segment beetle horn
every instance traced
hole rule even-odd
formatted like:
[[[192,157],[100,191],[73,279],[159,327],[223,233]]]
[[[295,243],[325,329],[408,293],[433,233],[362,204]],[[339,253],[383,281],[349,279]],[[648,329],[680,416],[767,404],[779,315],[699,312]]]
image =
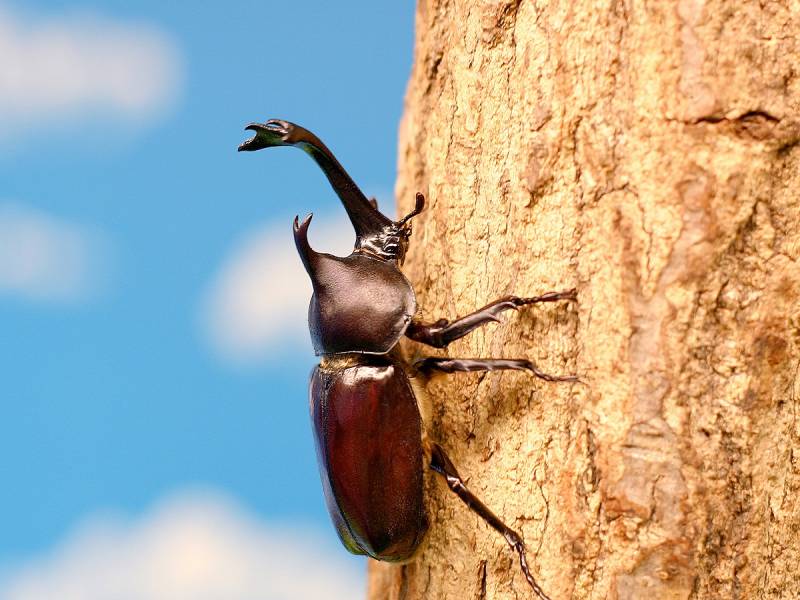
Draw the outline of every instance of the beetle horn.
[[[399,221],[398,220],[397,225],[402,226],[408,221],[423,211],[425,204],[425,198],[423,194],[418,192],[415,198],[415,208],[408,214]]]
[[[308,230],[313,214],[308,214],[301,223],[298,216],[294,217],[293,230],[296,247],[305,268],[310,277],[314,280],[315,276],[315,264],[317,261],[318,253],[312,249],[308,241],[307,234]]]
[[[358,238],[362,239],[374,236],[393,223],[391,219],[382,214],[372,205],[324,143],[311,132],[302,127],[287,121],[272,119],[263,124],[253,123],[245,128],[255,132],[254,137],[238,146],[239,151],[252,151],[275,146],[295,146],[306,152],[323,171],[347,212]]]

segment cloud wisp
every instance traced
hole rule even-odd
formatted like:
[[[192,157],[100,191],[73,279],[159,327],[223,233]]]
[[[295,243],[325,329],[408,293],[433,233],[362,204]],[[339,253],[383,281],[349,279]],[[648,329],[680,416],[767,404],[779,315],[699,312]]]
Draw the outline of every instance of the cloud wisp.
[[[42,212],[21,205],[0,203],[0,296],[7,295],[40,302],[70,303],[86,301],[99,294],[108,274],[110,244],[105,236],[97,230],[67,222]]]
[[[84,523],[49,555],[10,569],[0,580],[0,597],[4,600],[150,600],[346,600],[363,596],[364,576],[356,562],[341,554],[342,550],[309,528],[268,523],[247,512],[229,498],[207,493],[191,493],[165,500],[138,521],[98,516]]]
[[[202,313],[203,326],[213,347],[221,357],[235,363],[243,364],[257,362],[284,344],[297,345],[299,339],[310,348],[307,327],[307,314],[312,288],[295,248],[290,224],[266,226],[244,237],[226,260],[211,285],[204,302]],[[355,237],[352,227],[344,216],[328,221],[315,217],[309,230],[310,243],[318,251],[343,256],[352,252]]]
[[[166,34],[151,26],[123,22],[86,14],[53,18],[16,14],[0,5],[0,130],[7,135],[34,127],[62,127],[66,122],[81,121],[100,115],[135,120],[149,119],[169,106],[176,96],[182,77],[179,55],[175,44]]]

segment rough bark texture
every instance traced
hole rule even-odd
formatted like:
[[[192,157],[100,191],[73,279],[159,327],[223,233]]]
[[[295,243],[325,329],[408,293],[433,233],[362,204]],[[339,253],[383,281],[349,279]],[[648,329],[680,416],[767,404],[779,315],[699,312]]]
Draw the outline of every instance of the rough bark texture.
[[[553,599],[800,598],[800,193],[800,5],[797,1],[522,1],[422,0],[417,10],[416,54],[402,127],[398,192],[401,214],[410,210],[416,190],[427,194],[428,210],[416,220],[406,271],[416,287],[423,312],[430,319],[459,316],[503,294],[529,295],[577,286],[579,303],[528,309],[451,345],[449,356],[531,357],[551,373],[579,372],[587,385],[547,384],[518,373],[457,375],[431,382],[432,429],[477,494],[526,537],[535,576]],[[370,599],[532,598],[505,542],[474,516],[437,480],[431,479],[429,546],[409,565],[370,564]]]

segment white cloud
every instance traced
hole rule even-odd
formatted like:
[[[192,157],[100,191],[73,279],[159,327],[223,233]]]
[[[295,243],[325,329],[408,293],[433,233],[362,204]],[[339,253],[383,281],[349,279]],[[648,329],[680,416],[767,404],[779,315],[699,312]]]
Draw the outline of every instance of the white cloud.
[[[348,600],[364,596],[364,574],[355,561],[346,558],[344,549],[322,539],[311,529],[287,525],[277,526],[258,519],[228,499],[196,493],[167,500],[136,522],[99,516],[84,523],[48,556],[11,569],[0,580],[0,599],[7,600]]]
[[[102,234],[97,231],[60,220],[47,214],[15,204],[0,204],[0,295],[8,294],[34,300],[68,302],[85,300],[98,292],[107,272],[109,245]]]
[[[269,225],[247,235],[240,241],[217,275],[207,295],[203,309],[203,324],[215,349],[224,357],[235,362],[252,362],[264,357],[280,344],[304,343],[310,345],[307,326],[307,310],[312,291],[311,284],[295,248],[290,222],[279,226]],[[309,242],[318,251],[343,256],[352,252],[355,237],[351,224],[344,216],[328,222],[315,216],[309,230]]]
[[[176,46],[167,35],[150,26],[122,22],[85,14],[50,18],[15,15],[7,8],[0,7],[0,123],[5,131],[31,126],[60,126],[66,121],[102,115],[140,119],[151,117],[169,105],[175,96],[182,78],[180,63]]]

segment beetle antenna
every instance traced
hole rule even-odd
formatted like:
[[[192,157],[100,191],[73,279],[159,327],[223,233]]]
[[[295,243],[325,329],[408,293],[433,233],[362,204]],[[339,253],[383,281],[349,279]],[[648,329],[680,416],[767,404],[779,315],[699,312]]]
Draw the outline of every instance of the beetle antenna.
[[[418,192],[416,195],[415,206],[413,210],[399,221],[398,220],[397,225],[401,226],[403,225],[412,218],[421,213],[424,208],[425,202],[425,198],[423,194]]]

